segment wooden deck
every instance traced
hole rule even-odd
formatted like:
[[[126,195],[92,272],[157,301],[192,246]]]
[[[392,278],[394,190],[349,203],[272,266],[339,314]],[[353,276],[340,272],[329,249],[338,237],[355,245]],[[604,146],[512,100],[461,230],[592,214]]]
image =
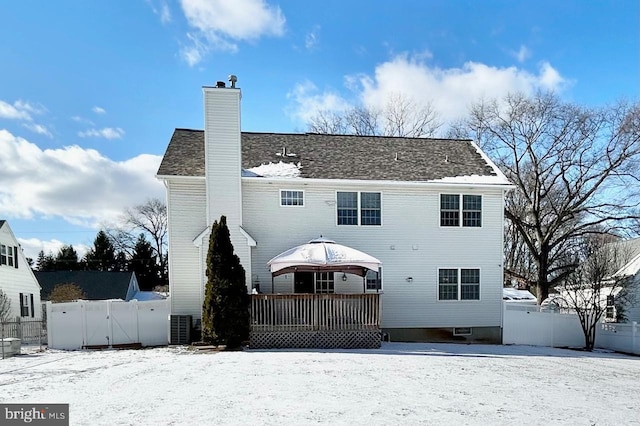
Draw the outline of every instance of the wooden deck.
[[[253,347],[273,348],[278,347],[303,347],[334,348],[379,347],[380,333],[380,294],[372,293],[370,294],[276,294],[252,295],[251,312],[251,341]]]

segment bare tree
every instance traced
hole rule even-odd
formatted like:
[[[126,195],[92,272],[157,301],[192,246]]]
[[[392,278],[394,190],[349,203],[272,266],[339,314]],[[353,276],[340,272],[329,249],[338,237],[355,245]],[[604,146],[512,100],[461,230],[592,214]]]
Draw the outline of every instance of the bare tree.
[[[546,299],[550,288],[560,283],[577,268],[578,264],[572,253],[578,249],[577,245],[585,236],[602,233],[612,233],[629,226],[629,220],[638,219],[639,193],[629,189],[638,187],[640,177],[640,106],[621,103],[614,106],[600,109],[589,109],[562,102],[552,93],[539,93],[531,97],[518,94],[508,96],[504,99],[478,103],[472,107],[467,130],[476,137],[483,148],[517,187],[507,195],[505,209],[507,242],[505,264],[505,273],[535,287],[539,303]]]
[[[321,111],[313,117],[308,124],[308,131],[315,133],[332,134],[350,134],[364,136],[433,137],[441,125],[439,118],[431,103],[419,104],[403,94],[398,93],[390,95],[384,107],[380,109],[362,106],[355,106],[340,113],[329,111]]]
[[[594,348],[597,325],[607,310],[612,309],[616,306],[628,306],[635,303],[634,281],[620,269],[631,259],[632,254],[627,245],[619,242],[611,242],[615,238],[605,233],[584,238],[576,255],[576,259],[581,265],[566,277],[558,288],[560,292],[559,300],[562,308],[575,312],[578,316],[585,339],[585,348],[590,351]]]
[[[0,323],[8,322],[10,318],[11,314],[11,301],[7,295],[0,288]]]
[[[168,229],[167,220],[167,212],[166,205],[160,199],[154,198],[146,201],[145,203],[126,210],[122,218],[120,226],[107,228],[106,232],[116,251],[126,253],[129,258],[134,255],[135,247],[141,232],[148,236],[160,267],[161,273],[161,284],[168,283],[167,272],[167,257],[166,253],[167,243],[167,233]]]

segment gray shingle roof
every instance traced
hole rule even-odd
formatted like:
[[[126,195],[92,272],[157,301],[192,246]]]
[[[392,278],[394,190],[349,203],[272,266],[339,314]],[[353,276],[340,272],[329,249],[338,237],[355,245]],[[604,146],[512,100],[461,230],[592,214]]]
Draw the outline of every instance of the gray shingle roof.
[[[132,272],[115,272],[93,271],[36,271],[34,273],[41,287],[41,296],[42,300],[48,300],[51,292],[55,286],[59,284],[72,283],[80,287],[86,295],[87,300],[125,299],[132,276]]]
[[[248,169],[265,164],[282,162],[300,163],[300,178],[408,181],[426,181],[459,176],[497,176],[493,168],[485,160],[470,140],[382,137],[340,135],[253,133],[243,132],[241,136],[242,148],[242,169]],[[173,135],[158,171],[158,176],[204,176],[204,132],[200,130],[176,129]],[[282,156],[283,149],[296,156]]]

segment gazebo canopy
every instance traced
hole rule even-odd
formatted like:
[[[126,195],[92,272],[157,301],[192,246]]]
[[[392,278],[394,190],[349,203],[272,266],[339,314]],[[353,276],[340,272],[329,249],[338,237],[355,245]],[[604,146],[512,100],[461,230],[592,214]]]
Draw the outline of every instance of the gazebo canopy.
[[[286,273],[299,272],[346,272],[365,277],[368,270],[378,271],[382,262],[374,257],[353,248],[338,244],[331,240],[322,237],[311,241],[307,243],[290,249],[273,258],[267,263],[273,276],[281,275]]]

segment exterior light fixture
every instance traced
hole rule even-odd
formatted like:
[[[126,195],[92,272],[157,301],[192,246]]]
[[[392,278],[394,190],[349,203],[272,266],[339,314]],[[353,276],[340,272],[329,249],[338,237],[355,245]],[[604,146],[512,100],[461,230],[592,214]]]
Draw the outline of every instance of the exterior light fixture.
[[[342,281],[347,281],[347,278],[346,273],[343,272]]]
[[[412,283],[413,281],[413,277],[407,277],[406,280],[407,282]]]

